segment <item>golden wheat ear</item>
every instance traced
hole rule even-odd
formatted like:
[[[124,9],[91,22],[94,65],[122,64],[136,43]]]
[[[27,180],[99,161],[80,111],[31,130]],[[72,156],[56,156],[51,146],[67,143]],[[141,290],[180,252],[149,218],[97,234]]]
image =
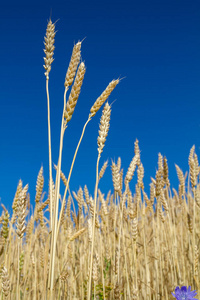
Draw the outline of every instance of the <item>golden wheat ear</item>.
[[[78,98],[80,93],[86,69],[85,66],[86,65],[82,62],[79,67],[77,73],[75,80],[75,81],[68,99],[64,113],[65,120],[66,124],[71,120],[75,107],[77,103]]]
[[[7,267],[3,267],[1,272],[2,282],[2,291],[5,299],[8,299],[10,292],[10,280],[8,272],[6,268]]]
[[[93,105],[90,110],[90,114],[89,116],[90,118],[93,117],[105,102],[107,100],[111,93],[119,82],[119,79],[115,80],[112,80],[107,87],[103,92],[97,99]]]
[[[78,42],[78,43],[74,45],[71,58],[68,69],[66,74],[64,86],[67,88],[72,85],[77,69],[80,61],[81,55],[81,42]]]
[[[45,58],[44,56],[44,63],[45,61],[44,68],[46,71],[45,70],[45,75],[48,80],[49,76],[49,72],[51,71],[51,65],[54,60],[53,57],[55,46],[54,47],[55,37],[55,23],[53,24],[51,20],[51,18],[48,23],[46,31],[46,35],[44,38],[45,41],[44,42],[45,47],[44,52],[46,56]]]

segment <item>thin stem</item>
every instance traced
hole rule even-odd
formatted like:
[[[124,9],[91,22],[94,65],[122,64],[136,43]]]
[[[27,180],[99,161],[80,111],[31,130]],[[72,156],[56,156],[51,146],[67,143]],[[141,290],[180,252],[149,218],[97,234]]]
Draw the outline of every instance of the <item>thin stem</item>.
[[[61,127],[60,140],[59,156],[57,168],[56,179],[55,199],[54,208],[53,222],[52,231],[51,250],[51,256],[50,283],[50,290],[53,290],[54,280],[55,257],[56,255],[56,245],[57,237],[58,215],[59,201],[60,187],[60,183],[61,163],[62,157],[63,141],[65,129],[64,126],[64,115],[66,99],[67,88],[66,87],[64,94],[64,103],[62,119]]]
[[[97,159],[96,170],[96,182],[95,186],[94,203],[94,210],[93,223],[92,240],[91,252],[90,267],[90,271],[89,269],[90,274],[89,277],[89,281],[88,300],[90,300],[91,288],[92,271],[93,256],[94,244],[95,225],[96,209],[97,196],[98,186],[98,171],[99,163],[101,155],[100,152]]]
[[[63,213],[64,207],[67,191],[69,187],[69,184],[73,168],[78,151],[82,140],[84,135],[85,131],[87,125],[91,119],[90,115],[89,117],[83,128],[82,133],[80,138],[76,149],[74,155],[71,166],[68,177],[67,182],[67,183],[64,194],[61,207],[59,218],[57,229],[57,235],[58,237],[59,227],[60,229],[61,218]]]
[[[47,76],[46,83],[46,88],[47,100],[48,118],[48,136],[49,154],[49,184],[50,208],[50,226],[52,230],[52,219],[53,215],[52,206],[52,162],[51,145],[51,134],[50,117],[50,107],[49,92],[49,88],[48,86],[49,80]]]
[[[50,205],[49,203],[50,209],[50,233],[53,229],[52,223],[53,221],[53,213],[52,194],[52,163],[51,144],[51,135],[50,116],[50,105],[49,92],[49,88],[48,84],[49,82],[49,78],[47,75],[46,80],[46,86],[47,102],[48,120],[48,137],[49,155],[49,195]],[[52,261],[52,256],[51,254],[50,257],[50,268],[48,284],[48,288],[50,288],[51,275]],[[51,243],[51,247],[50,251],[52,255],[52,242]],[[52,239],[50,240],[52,241]]]

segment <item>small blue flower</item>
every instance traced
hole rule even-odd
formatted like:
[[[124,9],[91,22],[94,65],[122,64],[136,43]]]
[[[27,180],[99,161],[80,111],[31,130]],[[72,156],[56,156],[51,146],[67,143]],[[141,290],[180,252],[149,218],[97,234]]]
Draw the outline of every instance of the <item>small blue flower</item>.
[[[172,293],[173,296],[178,300],[197,300],[199,299],[193,298],[193,297],[197,295],[196,291],[191,291],[191,286],[188,287],[188,290],[186,286],[182,286],[184,287],[181,287],[181,289],[178,287],[176,287],[175,292],[175,294]]]

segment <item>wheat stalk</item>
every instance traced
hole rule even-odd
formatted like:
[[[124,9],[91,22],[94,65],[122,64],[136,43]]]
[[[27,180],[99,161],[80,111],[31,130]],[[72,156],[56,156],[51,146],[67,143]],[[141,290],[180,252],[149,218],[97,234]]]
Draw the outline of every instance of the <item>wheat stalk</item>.
[[[49,172],[50,192],[50,223],[52,229],[53,210],[52,203],[52,164],[51,143],[51,136],[50,115],[50,109],[49,88],[49,73],[51,69],[51,65],[54,59],[53,60],[54,49],[55,49],[54,45],[55,39],[54,41],[55,35],[55,24],[52,23],[51,18],[47,24],[46,35],[44,38],[45,42],[44,41],[45,46],[45,50],[44,51],[46,55],[44,59],[45,64],[44,67],[46,71],[45,73],[46,79],[46,86],[47,102],[48,122],[48,136],[49,156]]]

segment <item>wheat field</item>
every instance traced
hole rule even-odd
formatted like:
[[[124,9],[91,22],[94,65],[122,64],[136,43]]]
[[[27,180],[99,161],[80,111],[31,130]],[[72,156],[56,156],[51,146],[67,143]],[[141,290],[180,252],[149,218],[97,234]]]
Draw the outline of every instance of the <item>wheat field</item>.
[[[49,80],[54,51],[55,33],[55,23],[49,20],[45,36],[44,63],[46,82],[48,124],[49,170],[49,190],[46,197],[43,189],[44,185],[43,166],[39,171],[36,183],[36,191],[34,209],[32,214],[28,190],[28,186],[19,181],[14,198],[11,213],[2,205],[0,247],[1,299],[81,299],[143,299],[147,300],[174,299],[171,294],[177,286],[189,285],[198,292],[200,283],[199,260],[200,230],[200,189],[199,176],[200,168],[194,145],[190,150],[188,162],[188,171],[185,175],[180,167],[176,165],[179,186],[177,191],[170,188],[167,158],[159,154],[155,178],[151,178],[149,196],[145,189],[143,181],[144,172],[138,139],[134,144],[134,152],[128,170],[124,170],[120,157],[109,166],[107,161],[103,165],[100,160],[109,130],[111,110],[111,106],[107,101],[109,96],[119,83],[120,79],[112,80],[92,106],[77,146],[68,176],[62,173],[62,150],[65,131],[72,118],[81,89],[85,73],[85,65],[81,60],[81,42],[75,43],[65,79],[64,103],[61,124],[58,164],[53,166],[51,154],[51,134]],[[76,193],[70,190],[69,183],[81,142],[88,124],[101,108],[102,112],[97,139],[98,153],[96,165],[96,183],[92,194],[85,185]],[[113,193],[105,194],[98,186],[108,168],[112,169]],[[137,178],[134,191],[129,188],[133,176]],[[60,184],[65,186],[64,195],[60,195]],[[56,179],[52,175],[52,168],[56,168]]]

